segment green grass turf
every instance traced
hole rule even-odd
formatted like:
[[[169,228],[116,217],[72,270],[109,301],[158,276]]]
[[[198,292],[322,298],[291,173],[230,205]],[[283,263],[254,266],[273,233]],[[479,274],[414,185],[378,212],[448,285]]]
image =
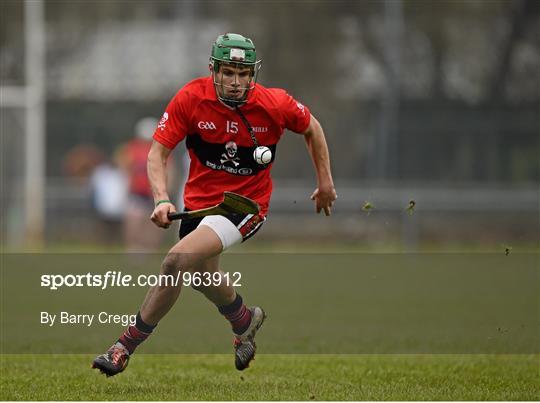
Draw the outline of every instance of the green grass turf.
[[[466,242],[468,243],[448,242],[444,243],[424,242],[411,249],[398,242],[393,243],[388,241],[376,243],[372,242],[358,241],[335,240],[329,239],[324,242],[316,241],[308,237],[304,239],[270,240],[248,242],[235,246],[224,253],[234,253],[490,253],[504,255],[507,246],[512,248],[510,253],[540,253],[540,247],[539,242],[524,242],[508,245],[502,242],[497,244],[480,242],[476,243]],[[69,242],[60,243],[56,242],[41,246],[28,244],[17,247],[0,243],[0,250],[4,253],[126,253],[125,245],[110,243],[105,244],[91,243]],[[173,236],[163,242],[155,252],[164,255],[177,240]]]
[[[539,372],[540,357],[536,355],[274,355],[259,355],[250,369],[241,373],[233,369],[232,355],[135,355],[126,372],[109,379],[90,368],[91,355],[3,355],[1,365],[1,400],[7,400],[536,400],[540,399]]]
[[[234,369],[232,354],[157,355],[139,353],[222,353],[230,350],[230,330],[212,306],[195,291],[187,289],[182,293],[181,301],[161,323],[154,336],[142,346],[125,373],[108,379],[89,368],[94,355],[64,354],[1,355],[0,400],[540,400],[540,358],[538,354],[538,255],[512,254],[506,257],[503,253],[491,255],[376,255],[366,254],[337,256],[288,254],[266,255],[224,255],[223,264],[230,271],[243,272],[241,293],[248,302],[260,304],[268,311],[269,318],[258,339],[260,353],[251,369],[240,374]],[[100,352],[121,334],[123,326],[57,326],[50,328],[39,324],[39,311],[64,311],[98,313],[102,308],[112,312],[134,312],[146,292],[146,288],[112,289],[105,292],[90,288],[68,289],[54,292],[39,286],[39,273],[102,271],[109,269],[136,270],[113,256],[36,256],[12,265],[5,259],[7,269],[2,274],[2,312],[0,323],[2,352]],[[360,353],[365,352],[486,353],[536,353],[532,355],[475,354],[373,355],[320,355],[310,353]],[[148,265],[150,273],[158,263]],[[288,352],[307,354],[265,354]]]

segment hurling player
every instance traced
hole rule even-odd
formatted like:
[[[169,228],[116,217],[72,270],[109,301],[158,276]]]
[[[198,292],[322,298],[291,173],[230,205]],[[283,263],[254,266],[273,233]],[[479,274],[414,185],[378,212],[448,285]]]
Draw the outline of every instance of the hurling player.
[[[179,270],[195,273],[223,273],[219,266],[220,255],[224,250],[253,236],[265,221],[272,189],[270,172],[276,155],[276,147],[286,128],[303,135],[317,176],[317,187],[312,195],[317,213],[323,212],[329,216],[336,196],[330,168],[329,154],[322,127],[306,106],[297,101],[282,89],[268,88],[256,83],[261,61],[257,60],[255,46],[251,40],[241,35],[229,33],[218,37],[212,47],[209,67],[211,75],[188,82],[171,100],[153,136],[154,141],[148,156],[147,169],[155,203],[151,219],[158,227],[167,228],[172,224],[167,215],[176,211],[166,189],[166,168],[168,156],[179,142],[185,140],[191,159],[189,175],[184,192],[185,210],[194,210],[212,206],[222,202],[224,191],[236,192],[255,201],[261,206],[260,215],[247,214],[216,215],[182,221],[179,233],[180,240],[172,247],[163,261],[160,273],[175,276]],[[110,376],[123,371],[137,346],[145,340],[175,303],[180,293],[180,287],[156,286],[150,288],[138,312],[136,323],[125,331],[109,350],[94,360],[93,367]],[[266,316],[260,307],[246,307],[241,297],[227,281],[208,286],[194,287],[215,305],[220,313],[230,322],[234,336],[235,364],[238,370],[246,369],[257,351],[254,338]],[[264,163],[254,158],[254,149],[262,146],[271,150],[271,158]]]

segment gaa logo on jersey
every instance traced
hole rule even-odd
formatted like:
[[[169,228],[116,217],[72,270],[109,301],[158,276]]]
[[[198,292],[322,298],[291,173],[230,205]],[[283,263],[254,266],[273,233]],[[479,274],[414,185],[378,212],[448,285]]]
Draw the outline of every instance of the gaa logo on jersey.
[[[204,121],[199,121],[197,125],[198,128],[202,130],[202,129],[209,130],[216,130],[216,126],[215,126],[214,122],[208,121],[210,122]]]

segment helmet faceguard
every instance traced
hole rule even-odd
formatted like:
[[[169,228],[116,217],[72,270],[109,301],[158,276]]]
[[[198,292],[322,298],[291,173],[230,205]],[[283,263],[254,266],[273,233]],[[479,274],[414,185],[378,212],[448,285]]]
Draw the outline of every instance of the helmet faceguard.
[[[256,59],[256,51],[252,40],[243,36],[238,34],[228,33],[218,37],[212,47],[210,62],[212,70],[212,75],[217,97],[223,102],[232,107],[239,106],[246,102],[251,91],[255,86],[261,65],[261,61]],[[229,66],[233,68],[244,69],[249,68],[249,81],[243,86],[237,86],[233,88],[243,92],[242,97],[227,96],[226,92],[234,87],[223,83],[223,76],[219,77],[218,74],[222,66]]]

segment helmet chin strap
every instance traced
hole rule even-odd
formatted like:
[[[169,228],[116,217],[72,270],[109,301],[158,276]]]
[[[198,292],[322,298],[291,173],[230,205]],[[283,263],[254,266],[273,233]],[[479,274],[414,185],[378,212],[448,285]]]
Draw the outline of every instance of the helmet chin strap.
[[[221,101],[231,108],[236,108],[245,104],[247,100],[239,101],[229,100],[225,98],[223,99],[221,99]]]

